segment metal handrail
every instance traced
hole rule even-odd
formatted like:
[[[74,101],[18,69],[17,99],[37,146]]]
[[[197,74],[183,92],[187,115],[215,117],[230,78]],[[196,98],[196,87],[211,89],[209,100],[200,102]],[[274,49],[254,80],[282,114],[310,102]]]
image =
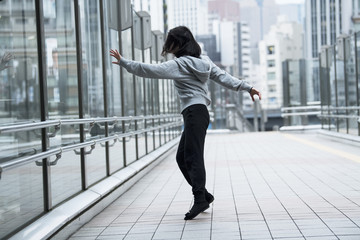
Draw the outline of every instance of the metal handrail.
[[[327,110],[325,111],[330,110],[360,110],[360,107],[356,106],[346,106],[348,107],[344,106],[340,107],[327,106],[323,106],[323,110]]]
[[[283,113],[282,112],[281,117],[296,116],[304,116],[315,115],[319,115],[320,113],[320,111],[314,111],[310,112],[304,112],[288,113]]]
[[[72,151],[72,150],[76,152],[76,150],[87,147],[91,146],[91,149],[87,154],[91,153],[97,143],[101,143],[108,142],[115,139],[120,139],[126,137],[132,136],[146,132],[153,131],[160,129],[174,126],[178,126],[182,125],[182,121],[174,122],[154,127],[149,128],[125,133],[117,134],[107,137],[89,141],[81,143],[74,144],[49,150],[30,156],[16,159],[5,162],[0,164],[0,179],[3,172],[6,170],[12,169],[26,164],[31,162],[35,162],[56,155],[56,160],[49,165],[56,165],[56,162],[61,158],[61,154],[64,152]],[[42,163],[38,163],[39,166]]]
[[[36,122],[20,124],[15,124],[13,125],[0,127],[0,134],[5,133],[10,133],[22,131],[26,131],[33,130],[50,127],[54,126],[82,124],[91,123],[91,124],[103,122],[129,121],[135,121],[153,119],[169,118],[182,116],[178,114],[159,114],[161,115],[138,116],[113,117],[105,118],[95,118],[75,119],[53,120],[48,120],[40,122]]]
[[[301,110],[316,109],[321,109],[321,106],[319,105],[315,105],[313,106],[305,106],[289,107],[282,107],[281,110],[282,112],[286,111],[297,110]]]
[[[32,162],[44,159],[50,157],[59,153],[61,153],[61,148],[55,148],[57,149],[53,149],[43,152],[30,156],[22,158],[16,159],[2,163],[0,165],[0,178],[3,171],[15,168],[26,164]]]
[[[321,118],[343,118],[354,119],[358,119],[358,121],[360,121],[360,117],[357,115],[342,115],[326,114],[319,114],[318,117]]]
[[[49,127],[56,126],[61,124],[61,120],[47,120],[49,121],[37,122],[27,123],[11,125],[9,126],[0,127],[0,134],[5,133],[10,133],[22,131],[34,130]]]

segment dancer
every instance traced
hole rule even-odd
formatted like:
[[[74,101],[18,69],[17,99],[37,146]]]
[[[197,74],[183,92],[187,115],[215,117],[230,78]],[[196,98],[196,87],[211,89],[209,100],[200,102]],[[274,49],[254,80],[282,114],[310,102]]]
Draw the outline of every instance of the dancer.
[[[194,198],[194,203],[191,209],[185,215],[184,220],[189,220],[194,218],[200,213],[206,210],[214,200],[214,196],[205,189],[206,175],[204,160],[204,146],[206,133],[209,123],[209,114],[207,107],[210,103],[210,99],[208,93],[207,81],[210,79],[229,89],[236,91],[243,90],[248,91],[253,101],[256,94],[261,99],[260,92],[244,81],[236,78],[232,76],[218,67],[211,61],[209,57],[201,55],[201,48],[194,38],[190,30],[184,26],[179,26],[170,30],[163,47],[162,56],[170,53],[176,56],[175,60],[170,60],[160,64],[147,64],[126,59],[120,55],[117,50],[111,50],[109,54],[118,61],[112,62],[123,67],[129,72],[142,77],[162,79],[173,79],[176,90],[180,99],[181,111],[184,121],[184,129],[178,147],[176,158],[179,167],[187,182],[191,185]]]

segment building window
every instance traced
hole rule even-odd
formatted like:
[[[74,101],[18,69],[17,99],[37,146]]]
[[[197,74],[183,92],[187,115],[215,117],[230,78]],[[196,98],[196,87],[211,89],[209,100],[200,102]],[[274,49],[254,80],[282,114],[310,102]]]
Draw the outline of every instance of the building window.
[[[274,80],[276,76],[275,73],[276,72],[268,72],[267,77],[268,80]]]
[[[275,67],[275,60],[268,60],[267,62],[267,66],[270,67]]]
[[[326,17],[326,2],[325,0],[321,0],[320,4],[321,14],[320,12],[321,26],[321,43],[322,45],[326,45],[327,43],[327,31],[326,24],[327,26]]]
[[[269,46],[268,45],[267,50],[268,55],[273,55],[275,53],[274,50],[274,46],[272,45],[273,46]]]
[[[311,3],[311,25],[312,43],[312,57],[317,57],[318,53],[317,38],[317,13],[316,0],[312,0]]]

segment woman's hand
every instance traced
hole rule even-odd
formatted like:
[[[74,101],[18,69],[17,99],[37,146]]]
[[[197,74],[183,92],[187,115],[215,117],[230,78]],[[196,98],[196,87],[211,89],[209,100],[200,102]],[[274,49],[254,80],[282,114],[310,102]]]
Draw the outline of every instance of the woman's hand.
[[[111,56],[117,59],[117,61],[115,62],[111,62],[114,64],[120,65],[120,60],[122,56],[119,54],[118,50],[114,49],[116,50],[112,50],[111,48],[110,52],[110,56]]]
[[[14,59],[14,56],[10,53],[5,53],[1,59],[0,60],[0,71],[4,70],[5,69],[10,67],[11,66],[7,65],[10,60]]]
[[[250,95],[253,101],[255,101],[254,96],[255,95],[256,95],[260,98],[258,99],[261,100],[261,94],[257,89],[253,88],[252,88],[250,92]]]

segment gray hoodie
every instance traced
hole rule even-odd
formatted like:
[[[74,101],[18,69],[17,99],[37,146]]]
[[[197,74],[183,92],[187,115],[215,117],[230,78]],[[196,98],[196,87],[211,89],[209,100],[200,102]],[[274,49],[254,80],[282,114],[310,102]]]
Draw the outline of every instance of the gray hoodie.
[[[142,77],[164,79],[174,79],[174,84],[181,102],[181,112],[190,105],[199,104],[209,105],[211,101],[208,95],[208,90],[207,83],[208,79],[212,80],[227,88],[235,91],[244,90],[250,92],[252,87],[243,80],[237,79],[218,67],[206,56],[201,56],[201,58],[197,58],[189,56],[184,56],[158,64],[149,64],[128,60],[121,56],[120,65],[125,68],[128,72]]]

